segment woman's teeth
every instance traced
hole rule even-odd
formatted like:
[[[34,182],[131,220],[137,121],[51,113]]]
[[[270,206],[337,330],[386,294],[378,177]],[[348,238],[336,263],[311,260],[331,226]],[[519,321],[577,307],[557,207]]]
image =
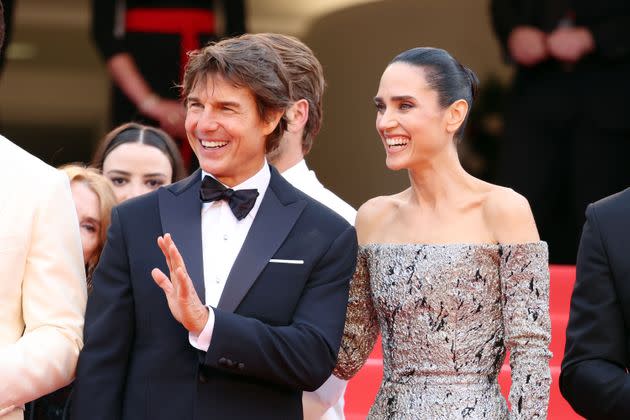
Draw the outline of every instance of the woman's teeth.
[[[395,137],[397,138],[388,138],[386,139],[386,143],[388,147],[400,147],[405,146],[408,144],[409,140],[405,138],[399,137]]]

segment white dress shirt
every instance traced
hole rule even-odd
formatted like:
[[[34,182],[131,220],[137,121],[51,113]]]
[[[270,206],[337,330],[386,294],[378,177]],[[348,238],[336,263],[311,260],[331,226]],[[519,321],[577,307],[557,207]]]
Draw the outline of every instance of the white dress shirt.
[[[198,337],[191,333],[189,335],[189,341],[194,347],[204,351],[208,350],[212,335],[214,324],[214,313],[212,308],[218,305],[228,277],[234,263],[240,251],[253,222],[269,184],[271,175],[267,161],[255,175],[238,185],[232,187],[233,190],[248,189],[257,189],[259,193],[253,208],[246,217],[239,221],[233,214],[226,200],[219,200],[203,204],[201,212],[202,246],[204,280],[205,290],[205,303],[209,308],[209,317],[206,325]],[[202,170],[202,177],[211,175]]]
[[[298,163],[280,174],[295,187],[321,203],[325,205],[347,220],[352,225],[354,225],[357,211],[351,206],[321,184],[313,171],[309,169],[304,159]]]
[[[303,392],[304,420],[344,420],[344,401],[343,396],[348,382],[331,375],[327,381],[318,389],[314,392]],[[350,224],[354,225],[357,211],[351,206],[321,184],[313,171],[309,169],[304,159],[281,174],[292,185],[331,209],[346,219]]]

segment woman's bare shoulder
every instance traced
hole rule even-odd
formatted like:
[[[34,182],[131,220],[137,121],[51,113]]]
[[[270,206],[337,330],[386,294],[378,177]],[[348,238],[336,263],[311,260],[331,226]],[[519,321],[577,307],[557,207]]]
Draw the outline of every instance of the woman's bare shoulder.
[[[359,209],[357,213],[356,226],[359,244],[364,244],[370,242],[383,225],[388,219],[392,212],[397,210],[402,202],[401,193],[388,196],[381,196],[375,197],[365,202]]]
[[[506,244],[511,243],[521,243],[534,242],[540,239],[529,203],[525,197],[509,188],[488,184],[491,185],[484,201],[483,206],[484,217],[497,242]]]

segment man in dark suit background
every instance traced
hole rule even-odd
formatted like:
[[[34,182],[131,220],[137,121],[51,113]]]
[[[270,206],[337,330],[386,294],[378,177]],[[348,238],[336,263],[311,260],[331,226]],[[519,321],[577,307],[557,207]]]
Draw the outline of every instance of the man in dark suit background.
[[[94,280],[94,288],[86,313],[85,346],[79,361],[73,406],[74,419],[171,419],[302,418],[301,392],[315,390],[328,378],[334,366],[344,323],[349,281],[355,266],[357,244],[354,228],[328,208],[294,188],[266,163],[265,154],[276,147],[286,125],[284,112],[291,103],[289,81],[278,55],[254,34],[212,44],[191,56],[184,78],[183,91],[187,113],[185,131],[202,168],[183,181],[122,204],[113,211],[111,228]]]
[[[560,391],[577,413],[589,419],[630,419],[630,376],[627,371],[630,366],[630,336],[628,329],[630,322],[630,252],[628,246],[630,235],[630,188],[589,205],[586,212],[587,219],[583,229],[577,260],[577,277],[571,301],[570,316],[566,335],[567,339],[560,380]]]

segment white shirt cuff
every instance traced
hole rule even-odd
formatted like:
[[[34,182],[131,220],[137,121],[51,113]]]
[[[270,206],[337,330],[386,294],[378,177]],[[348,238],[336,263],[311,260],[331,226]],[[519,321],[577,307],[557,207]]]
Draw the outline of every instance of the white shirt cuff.
[[[343,397],[348,381],[340,379],[333,375],[331,375],[322,386],[313,392],[324,405],[329,408],[341,403],[342,408],[343,406]]]
[[[192,346],[200,350],[207,352],[209,348],[213,332],[214,325],[215,321],[215,316],[212,307],[208,307],[209,311],[208,321],[203,329],[199,335],[199,336],[194,335],[193,333],[189,332],[189,341]]]

